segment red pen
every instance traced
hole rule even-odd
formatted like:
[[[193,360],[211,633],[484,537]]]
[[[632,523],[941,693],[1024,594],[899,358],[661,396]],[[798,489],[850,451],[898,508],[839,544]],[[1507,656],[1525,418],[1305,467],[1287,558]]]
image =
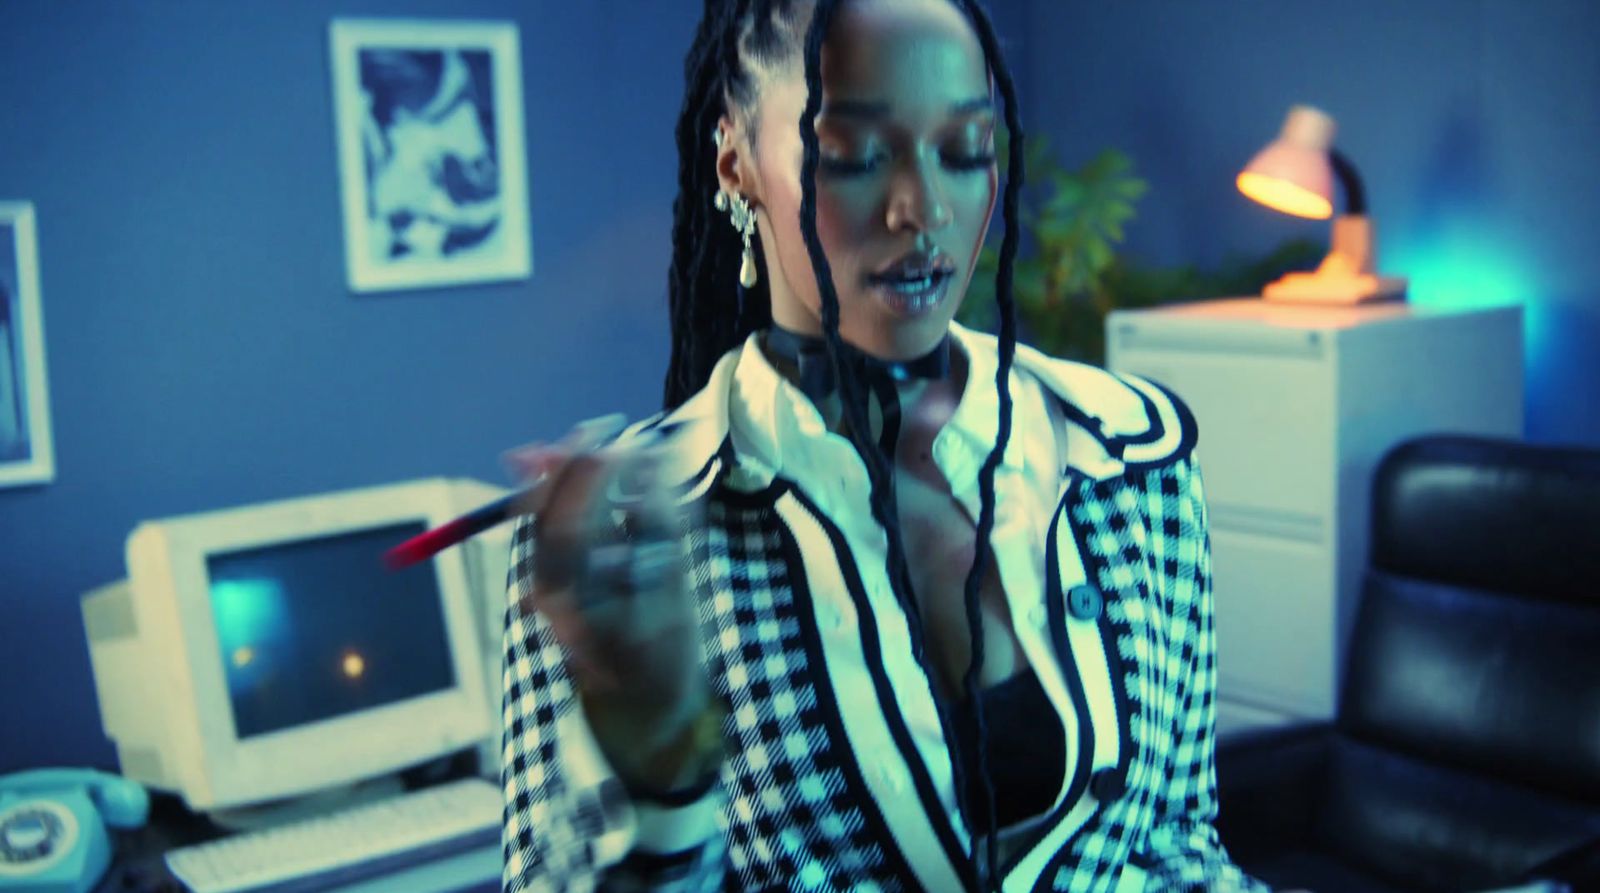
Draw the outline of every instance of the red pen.
[[[385,552],[385,563],[391,569],[399,569],[421,562],[446,549],[513,518],[520,514],[517,506],[529,504],[532,492],[544,484],[542,479],[531,486],[489,503],[442,525],[411,538]],[[609,439],[620,426],[615,415],[582,424],[574,452],[582,452],[597,440]],[[678,429],[679,423],[668,423],[649,430],[640,445],[652,443],[669,436]]]
[[[385,555],[385,563],[391,570],[403,568],[421,562],[446,549],[510,519],[517,514],[515,507],[518,500],[529,494],[529,489],[514,493],[483,506],[445,524],[411,538],[388,550]]]

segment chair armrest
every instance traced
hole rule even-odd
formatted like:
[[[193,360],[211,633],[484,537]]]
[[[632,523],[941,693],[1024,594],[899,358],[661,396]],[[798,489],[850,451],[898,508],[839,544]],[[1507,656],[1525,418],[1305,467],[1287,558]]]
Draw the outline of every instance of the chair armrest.
[[[1216,826],[1225,845],[1236,858],[1270,854],[1307,845],[1312,838],[1330,749],[1336,732],[1330,723],[1273,729],[1232,738],[1217,748],[1217,767],[1219,813]]]

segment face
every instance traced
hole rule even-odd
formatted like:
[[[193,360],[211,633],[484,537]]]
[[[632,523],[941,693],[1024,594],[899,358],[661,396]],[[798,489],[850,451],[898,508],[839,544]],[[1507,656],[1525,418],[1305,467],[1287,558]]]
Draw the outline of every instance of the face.
[[[823,105],[818,118],[817,225],[839,299],[841,337],[865,352],[885,359],[909,359],[931,350],[945,334],[963,298],[994,207],[997,185],[992,136],[995,114],[982,48],[969,23],[949,0],[854,0],[838,8],[822,56]],[[745,157],[718,160],[724,186],[747,196],[755,206],[776,323],[803,333],[821,334],[821,298],[800,225],[802,143],[797,124],[804,109],[807,91],[799,59],[789,70],[771,75],[761,85],[754,152],[737,131],[724,145],[739,146]],[[725,119],[724,125],[739,130],[740,122]]]

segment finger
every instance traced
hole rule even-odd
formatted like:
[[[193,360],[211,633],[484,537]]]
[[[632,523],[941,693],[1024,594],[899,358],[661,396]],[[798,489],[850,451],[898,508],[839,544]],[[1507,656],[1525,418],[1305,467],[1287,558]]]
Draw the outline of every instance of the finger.
[[[546,502],[537,513],[533,561],[534,583],[548,587],[570,587],[581,593],[581,601],[629,596],[658,588],[668,574],[677,572],[678,531],[668,513],[652,509],[650,503],[655,484],[654,460],[648,457],[586,454],[567,461],[548,485]]]
[[[546,476],[570,454],[560,446],[541,442],[536,442],[506,450],[501,454],[500,461],[508,476],[516,480],[525,482],[533,481]]]
[[[648,536],[660,537],[663,532],[655,522],[660,514],[660,454],[656,451],[639,451],[617,457],[605,476],[604,484],[588,522],[607,539],[638,543]]]
[[[577,684],[583,691],[616,699],[665,692],[682,683],[670,669],[696,665],[697,639],[693,634],[695,619],[683,591],[672,587],[646,599],[616,598],[583,599],[575,588],[540,585],[529,598],[566,652],[568,665]]]
[[[698,641],[695,616],[682,592],[674,587],[664,589],[646,598],[615,598],[592,603],[586,601],[579,613],[585,626],[586,657],[593,665],[604,668],[603,675],[595,681],[626,680],[635,694],[670,690],[681,684],[679,669],[698,667]]]
[[[519,513],[536,515],[540,530],[549,527],[572,527],[583,524],[587,516],[585,506],[592,501],[597,479],[604,471],[604,461],[598,454],[591,452],[578,452],[573,454],[556,453],[546,475],[517,496],[516,509]]]
[[[542,487],[557,476],[561,468],[574,457],[593,450],[614,438],[626,425],[626,417],[620,414],[610,414],[578,423],[571,432],[558,443],[552,444],[538,441],[506,450],[500,455],[501,464],[509,476],[526,484],[518,506],[523,513],[535,513],[543,501],[536,495]]]
[[[538,515],[548,498],[548,485],[554,480],[569,457],[557,448],[548,446],[522,448],[502,454],[502,463],[510,476],[521,482],[521,488],[515,495],[510,511],[514,515]]]
[[[677,586],[683,573],[679,543],[674,539],[656,539],[648,541],[604,544],[588,551],[584,565],[575,575],[575,585],[580,605],[587,611],[611,602],[661,602]]]
[[[573,457],[557,469],[539,494],[531,494],[536,520],[533,569],[535,583],[546,587],[571,587],[582,591],[583,601],[630,596],[659,589],[681,570],[681,512],[659,481],[660,453],[652,450],[615,450]]]
[[[540,611],[551,631],[564,650],[567,670],[579,690],[611,690],[618,684],[609,661],[596,653],[605,650],[604,637],[597,637],[592,622],[576,609],[571,599],[563,593],[543,592],[540,598]]]
[[[659,481],[662,450],[629,446],[603,449],[562,459],[536,493],[529,493],[537,519],[532,569],[534,590],[542,596],[560,591],[578,613],[593,614],[601,603],[644,596],[653,601],[682,583],[681,535],[675,501]],[[639,617],[595,618],[601,625],[622,632],[637,626]],[[522,601],[520,608],[540,610],[547,599],[536,596]],[[542,450],[545,455],[562,455],[564,450]]]
[[[643,492],[618,491],[616,476],[606,482],[602,495],[591,502],[583,528],[584,553],[575,584],[577,597],[585,610],[608,600],[660,602],[682,586],[684,577],[683,538],[678,512],[670,505],[663,505],[651,469],[635,467],[641,473]]]
[[[564,442],[576,452],[592,450],[616,437],[627,425],[627,417],[619,413],[613,413],[583,421],[577,424]]]

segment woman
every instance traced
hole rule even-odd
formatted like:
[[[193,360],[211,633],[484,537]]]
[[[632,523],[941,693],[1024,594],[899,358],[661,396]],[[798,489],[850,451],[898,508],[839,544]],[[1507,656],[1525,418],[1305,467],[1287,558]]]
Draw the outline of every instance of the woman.
[[[1010,82],[985,15],[968,0],[710,0],[688,61],[671,287],[674,349],[663,412],[598,451],[593,430],[527,457],[542,480],[518,534],[507,646],[506,889],[1166,890],[1254,888],[1228,861],[1213,832],[1213,657],[1205,517],[1190,413],[1159,386],[1015,348],[1008,294],[1022,144]],[[1001,337],[984,336],[953,325],[997,198],[994,85],[999,85],[1012,141],[1000,283]]]

